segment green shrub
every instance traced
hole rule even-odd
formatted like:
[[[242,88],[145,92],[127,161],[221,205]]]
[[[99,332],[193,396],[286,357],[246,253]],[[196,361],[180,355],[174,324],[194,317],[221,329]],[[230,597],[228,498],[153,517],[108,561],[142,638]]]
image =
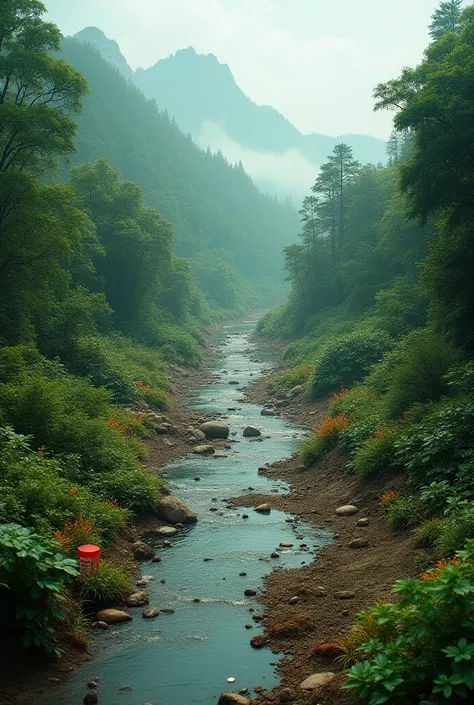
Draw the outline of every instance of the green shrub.
[[[424,547],[429,547],[431,548],[439,537],[442,529],[442,520],[439,518],[432,518],[424,521],[415,529],[415,536],[417,545]]]
[[[368,330],[361,330],[332,338],[324,345],[318,357],[313,375],[310,382],[310,390],[313,397],[318,398],[329,392],[351,386],[365,377],[373,365],[381,360],[383,353],[390,348],[392,341],[389,335],[381,331]]]
[[[376,435],[365,440],[362,444],[356,451],[352,461],[351,466],[357,476],[360,478],[377,473],[393,466],[394,462],[394,445],[399,432],[397,428],[383,427],[376,431]]]
[[[464,545],[466,541],[474,538],[474,503],[466,500],[461,500],[456,502],[447,510],[446,517],[442,520],[439,534],[434,543],[435,553],[440,558],[449,558]]]
[[[122,601],[131,593],[132,587],[131,572],[129,568],[113,564],[102,560],[92,575],[81,577],[78,582],[80,598],[83,602],[92,606],[99,606]]]
[[[309,466],[316,462],[329,452],[336,444],[335,439],[323,436],[319,434],[313,434],[302,443],[301,450],[301,455],[304,465]]]
[[[2,607],[0,614],[0,625],[11,633],[11,638],[19,638],[24,649],[36,646],[48,652],[55,652],[54,623],[64,617],[60,601],[63,584],[70,581],[78,574],[76,561],[64,557],[58,551],[58,543],[52,539],[41,536],[26,528],[11,523],[0,525],[0,599]]]
[[[445,508],[448,502],[448,500],[453,494],[454,488],[445,480],[437,482],[435,481],[427,485],[422,486],[420,490],[420,500],[430,514],[439,515]]]
[[[398,463],[408,470],[412,482],[419,486],[435,481],[447,480],[458,493],[464,493],[468,496],[473,497],[472,472],[472,465],[474,461],[474,397],[465,396],[443,401],[432,407],[427,415],[419,424],[410,426],[400,436],[396,443],[396,454]]]
[[[273,394],[279,391],[292,389],[294,386],[305,384],[311,375],[314,369],[314,365],[311,363],[302,363],[284,372],[269,383],[268,388],[269,393]]]
[[[412,332],[404,343],[400,359],[393,369],[390,376],[390,383],[387,390],[387,410],[389,415],[394,418],[399,417],[415,402],[425,403],[437,400],[448,393],[449,388],[446,375],[458,355],[455,350],[446,340],[426,330]]]
[[[387,521],[390,527],[393,531],[397,531],[416,526],[419,522],[421,518],[420,508],[418,503],[414,497],[406,495],[401,495],[388,505],[386,509]]]
[[[355,650],[358,662],[347,673],[348,679],[343,687],[353,691],[354,701],[365,705],[399,704],[403,705],[457,703],[472,701],[474,686],[474,583],[473,579],[474,559],[474,542],[470,541],[464,551],[458,553],[459,563],[434,569],[420,579],[401,580],[393,586],[400,599],[394,603],[381,603],[360,614],[357,624],[359,643]]]
[[[155,508],[163,486],[162,480],[154,476],[145,468],[139,468],[132,470],[120,470],[102,474],[100,478],[90,478],[89,487],[96,495],[106,500],[115,501],[121,506],[137,512]]]

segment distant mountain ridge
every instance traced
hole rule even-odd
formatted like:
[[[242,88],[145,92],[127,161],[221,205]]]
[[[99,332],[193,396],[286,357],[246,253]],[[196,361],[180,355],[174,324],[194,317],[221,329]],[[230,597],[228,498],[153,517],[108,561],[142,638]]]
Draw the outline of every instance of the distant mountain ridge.
[[[232,161],[242,160],[245,168],[262,188],[284,195],[300,196],[305,194],[315,178],[319,167],[339,142],[345,142],[353,148],[355,157],[361,162],[382,163],[386,161],[386,142],[372,136],[351,134],[334,137],[316,133],[304,135],[273,107],[257,105],[240,89],[229,67],[211,54],[198,54],[192,46],[179,51],[149,68],[132,71],[116,42],[107,38],[104,33],[96,28],[88,28],[75,35],[78,40],[94,45],[106,60],[137,85],[146,96],[155,100],[159,108],[169,113],[183,132],[191,135],[200,146],[222,151]],[[276,184],[275,169],[286,172],[288,182]]]

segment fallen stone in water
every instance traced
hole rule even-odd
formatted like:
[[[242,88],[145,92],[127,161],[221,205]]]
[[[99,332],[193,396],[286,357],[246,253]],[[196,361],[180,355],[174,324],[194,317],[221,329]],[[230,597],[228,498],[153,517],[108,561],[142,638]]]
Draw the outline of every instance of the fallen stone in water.
[[[148,604],[149,600],[148,594],[144,591],[139,591],[134,593],[127,598],[126,603],[128,607],[140,607]]]
[[[246,596],[255,596],[257,595],[257,591],[256,589],[248,588],[249,589],[245,589],[244,594]]]
[[[230,385],[239,385],[240,383],[240,382],[236,380],[232,380],[227,383]]]
[[[358,527],[367,527],[369,524],[369,519],[367,518],[363,518],[359,519],[356,525]]]
[[[338,508],[337,508],[335,513],[340,516],[350,516],[355,514],[359,511],[357,507],[353,505],[344,505]]]
[[[244,577],[245,576],[248,574],[245,572],[240,572],[239,575],[240,576]]]
[[[251,624],[245,624],[245,629],[252,629],[253,627],[253,625]]]
[[[155,553],[154,549],[149,545],[142,541],[136,541],[132,546],[133,553],[134,557],[138,560],[146,560],[150,559],[154,557]]]
[[[98,682],[93,680],[91,682],[90,680],[87,684],[88,687],[93,689],[98,687]]]
[[[95,621],[91,624],[91,628],[94,629],[106,630],[109,629],[109,625],[106,622],[102,621]]]
[[[213,421],[208,422],[204,423],[198,428],[205,435],[208,440],[221,439],[227,439],[229,435],[230,431],[229,427],[225,424],[221,422]]]
[[[151,619],[155,618],[159,616],[160,612],[158,609],[154,608],[150,608],[143,611],[142,616],[146,619]]]
[[[243,436],[247,438],[254,437],[259,437],[261,436],[261,432],[257,427],[253,426],[246,426],[243,432]]]
[[[257,634],[259,635],[255,635],[250,641],[250,644],[253,648],[258,649],[265,647],[267,642],[265,636],[261,634]]]
[[[160,610],[161,615],[162,614],[168,614],[168,615],[176,613],[175,612],[175,610],[171,608],[164,608]]]
[[[261,622],[264,618],[264,614],[254,613],[252,617],[253,620],[257,622]]]
[[[142,579],[140,579],[135,582],[136,587],[143,587],[147,585],[148,584],[148,580]]]
[[[161,536],[173,536],[178,533],[178,529],[174,527],[170,526],[164,526],[157,529],[156,529],[154,533]]]
[[[120,610],[112,609],[106,609],[99,611],[96,615],[96,620],[99,622],[104,622],[109,625],[109,624],[113,624],[125,622],[132,620],[132,616],[126,612]]]
[[[206,557],[202,560],[204,560],[204,562],[208,562],[214,560],[214,559],[210,557]]]
[[[156,555],[152,558],[152,562],[156,563],[161,562],[161,557],[157,555]]]
[[[272,552],[271,554],[271,558],[276,559],[280,558],[280,554],[276,552]]]
[[[335,679],[336,675],[330,671],[325,673],[317,673],[310,676],[306,679],[300,684],[300,688],[304,690],[309,690],[316,691],[328,684]]]
[[[233,693],[231,692],[227,692],[222,694],[219,699],[218,705],[251,705],[251,701],[247,698],[242,695]]]
[[[352,549],[358,549],[365,548],[369,546],[369,542],[368,541],[363,539],[357,538],[349,542],[348,547]]]
[[[129,692],[133,690],[132,686],[128,685],[124,685],[119,688],[119,692]]]
[[[194,454],[203,455],[212,455],[215,453],[215,449],[212,446],[208,445],[199,445],[201,446],[196,446],[193,451]]]
[[[260,513],[264,513],[269,514],[271,511],[271,506],[267,503],[265,503],[255,507],[255,511]]]
[[[277,415],[277,411],[275,409],[271,409],[263,408],[261,412],[261,416],[275,416]]]
[[[189,509],[185,503],[176,497],[170,496],[166,496],[161,498],[156,507],[156,510],[159,518],[171,524],[176,524],[180,523],[184,524],[189,523],[193,523],[197,521],[197,517],[195,513]]]
[[[290,548],[294,546],[295,545],[291,542],[283,541],[284,542],[280,542],[279,546],[282,548]]]
[[[351,599],[355,598],[355,593],[350,591],[339,591],[333,594],[336,599],[344,600]]]
[[[98,702],[98,698],[97,693],[93,692],[87,694],[86,695],[83,700],[84,705],[96,705]]]
[[[248,519],[249,517],[249,515],[247,514],[243,514],[242,517],[244,519]]]

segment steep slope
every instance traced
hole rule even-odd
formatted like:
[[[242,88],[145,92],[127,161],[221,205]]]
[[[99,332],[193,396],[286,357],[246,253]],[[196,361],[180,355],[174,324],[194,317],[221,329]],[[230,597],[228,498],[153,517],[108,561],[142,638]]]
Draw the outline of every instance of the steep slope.
[[[224,308],[234,307],[243,294],[246,302],[262,303],[283,295],[282,248],[292,241],[298,230],[298,216],[291,207],[261,194],[241,166],[230,166],[220,154],[214,156],[199,149],[190,138],[185,137],[165,113],[160,113],[154,102],[146,99],[136,87],[132,85],[107,63],[94,48],[73,39],[65,39],[63,46],[63,57],[85,75],[89,82],[90,92],[79,120],[76,162],[90,161],[104,157],[127,178],[137,182],[142,189],[147,203],[155,207],[173,224],[176,234],[176,250],[179,255],[191,257],[195,275],[208,297]],[[235,295],[229,298],[228,290],[234,291]]]
[[[113,66],[123,75],[129,79],[133,79],[133,72],[122,53],[119,46],[116,41],[108,38],[103,31],[95,27],[87,27],[76,34],[75,38],[79,41],[85,44],[89,44],[97,49],[105,60]]]

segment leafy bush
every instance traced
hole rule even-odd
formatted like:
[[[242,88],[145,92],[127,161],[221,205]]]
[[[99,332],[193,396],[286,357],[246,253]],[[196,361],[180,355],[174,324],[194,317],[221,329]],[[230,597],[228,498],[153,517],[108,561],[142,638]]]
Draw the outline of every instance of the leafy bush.
[[[396,583],[394,587],[400,598],[397,603],[381,603],[360,614],[357,625],[363,625],[369,622],[375,625],[375,633],[371,634],[354,649],[358,662],[348,672],[348,679],[343,688],[353,690],[355,702],[370,705],[392,704],[413,705],[422,702],[426,705],[467,702],[474,688],[474,582],[472,578],[474,566],[474,541],[469,541],[465,550],[458,553],[456,561],[441,564],[418,579],[403,580]]]
[[[398,363],[392,370],[387,391],[387,408],[389,416],[395,418],[401,416],[413,403],[435,401],[447,394],[449,389],[446,375],[456,358],[457,354],[455,350],[447,341],[427,330],[412,332],[404,342],[401,355]]]
[[[439,518],[434,518],[423,521],[415,530],[415,537],[418,545],[424,547],[432,547],[440,535],[442,527],[442,520]]]
[[[435,481],[428,485],[422,486],[420,490],[420,499],[422,503],[431,514],[438,515],[444,510],[448,502],[448,500],[453,494],[453,489],[446,480],[443,480],[438,482]]]
[[[418,503],[414,497],[410,496],[400,495],[394,501],[389,503],[386,509],[387,519],[388,523],[392,530],[399,531],[409,527],[414,527],[420,520],[420,508]]]
[[[439,482],[445,480],[449,482],[454,492],[463,493],[472,497],[473,493],[472,480],[472,464],[474,460],[474,398],[469,395],[443,401],[434,406],[419,424],[409,426],[396,442],[396,457],[398,462],[409,471],[410,479],[415,485],[420,486],[434,481]]]
[[[282,373],[275,379],[270,382],[268,386],[268,390],[271,394],[279,391],[292,389],[294,386],[305,384],[311,375],[314,369],[314,365],[311,363],[302,363]]]
[[[20,638],[23,648],[39,647],[48,652],[55,652],[54,629],[54,622],[64,617],[60,602],[63,584],[72,580],[78,573],[76,561],[64,557],[58,552],[59,545],[55,540],[36,534],[33,530],[12,523],[0,525],[0,597],[2,608],[0,615],[0,623],[3,629],[11,630],[12,637]]]
[[[131,572],[129,568],[113,564],[102,560],[100,564],[90,576],[83,576],[78,580],[79,592],[82,601],[93,606],[98,606],[122,601],[131,593]]]
[[[309,466],[316,462],[329,452],[335,446],[335,439],[328,437],[322,436],[319,434],[313,434],[303,442],[300,450],[302,459],[304,465]]]
[[[353,459],[351,465],[357,476],[361,478],[378,472],[393,466],[394,460],[394,445],[399,432],[398,428],[382,427],[376,431],[374,436],[365,440],[362,444],[356,451]]]
[[[466,500],[454,500],[446,512],[446,516],[441,523],[439,533],[434,543],[435,552],[438,557],[443,558],[451,557],[458,550],[464,545],[466,541],[474,538],[474,503]]]
[[[329,392],[350,386],[364,378],[370,370],[371,366],[380,361],[384,352],[390,348],[392,341],[389,335],[381,331],[374,331],[369,329],[338,336],[329,340],[323,347],[319,355],[314,372],[310,382],[310,390],[313,397],[320,397]]]

